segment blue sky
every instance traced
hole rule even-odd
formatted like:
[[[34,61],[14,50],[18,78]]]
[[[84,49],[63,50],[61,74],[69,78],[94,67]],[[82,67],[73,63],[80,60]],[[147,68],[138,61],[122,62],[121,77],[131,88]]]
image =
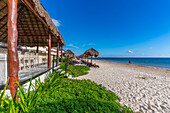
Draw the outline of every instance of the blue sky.
[[[145,57],[152,56],[156,57],[158,56],[163,57],[168,56],[170,57],[170,0],[47,0],[40,0],[43,5],[53,19],[58,28],[62,35],[67,45],[64,49],[71,49],[76,55],[80,55],[86,50],[92,47],[100,52],[100,56],[107,57],[119,57],[117,56],[126,57],[132,56],[135,57]]]

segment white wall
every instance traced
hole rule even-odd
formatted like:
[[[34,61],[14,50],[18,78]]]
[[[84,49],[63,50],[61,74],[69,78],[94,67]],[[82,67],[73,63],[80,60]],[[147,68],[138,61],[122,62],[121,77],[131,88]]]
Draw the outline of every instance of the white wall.
[[[7,79],[7,54],[0,54],[0,82],[1,86],[3,83],[4,85]]]

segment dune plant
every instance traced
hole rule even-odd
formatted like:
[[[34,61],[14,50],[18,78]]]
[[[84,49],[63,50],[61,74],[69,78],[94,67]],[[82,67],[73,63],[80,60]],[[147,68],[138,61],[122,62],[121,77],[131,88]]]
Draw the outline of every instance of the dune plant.
[[[40,77],[37,81],[35,78],[35,82],[33,85],[32,80],[33,77],[31,77],[29,84],[29,86],[27,90],[24,90],[24,86],[23,88],[17,81],[18,90],[13,99],[9,99],[9,97],[4,97],[8,81],[6,83],[4,89],[1,94],[0,99],[0,112],[18,113],[19,112],[29,112],[30,110],[31,109],[35,107],[39,99],[43,97],[43,95],[51,94],[50,93],[54,90],[60,85],[56,82],[58,77],[58,76],[50,76],[52,75],[50,72],[49,76],[49,78],[45,80],[45,83],[43,83],[40,81]],[[18,95],[18,99],[17,97]],[[32,89],[34,90],[31,90]]]
[[[67,72],[74,77],[79,77],[77,76],[88,74],[88,72],[87,71],[91,69],[87,66],[80,65],[76,65],[76,66],[70,64],[66,64],[68,65],[67,68]],[[65,70],[65,63],[62,63],[59,68],[63,70]]]
[[[57,82],[59,86],[51,93],[49,94],[43,95],[43,98],[42,98],[37,102],[37,106],[32,109],[31,108],[31,112],[35,112],[40,113],[44,112],[47,113],[55,112],[74,113],[85,113],[98,112],[117,113],[132,113],[133,111],[129,108],[126,106],[121,106],[119,102],[120,98],[113,93],[109,91],[107,91],[105,87],[101,85],[98,85],[93,82],[89,80],[82,80],[68,79],[61,76],[59,76],[55,73],[52,75],[56,76],[56,75],[61,79],[57,79],[56,83]]]
[[[68,57],[64,57],[63,59],[63,63],[64,61],[65,63],[69,61],[71,59]],[[55,57],[54,62],[57,62],[57,59]],[[59,59],[59,62],[61,62],[61,56]]]
[[[0,112],[17,113],[23,113],[27,112],[40,113],[65,112],[65,113],[69,112],[78,113],[97,112],[118,113],[134,113],[131,109],[126,106],[121,106],[119,102],[120,98],[113,93],[109,91],[107,91],[105,87],[101,85],[98,85],[93,82],[89,80],[82,80],[70,79],[66,78],[58,72],[53,72],[55,73],[50,73],[47,79],[46,78],[44,83],[43,83],[39,80],[41,79],[35,80],[34,84],[31,77],[28,89],[25,90],[17,81],[18,89],[18,90],[13,99],[10,99],[7,95],[7,97],[4,96],[6,89],[8,81],[7,82],[1,94],[0,99]],[[18,99],[17,97],[18,94]]]

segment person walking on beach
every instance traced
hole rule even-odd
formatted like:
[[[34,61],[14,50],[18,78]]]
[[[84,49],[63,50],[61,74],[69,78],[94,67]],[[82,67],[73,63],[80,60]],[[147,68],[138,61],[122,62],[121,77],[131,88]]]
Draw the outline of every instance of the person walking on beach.
[[[129,64],[131,64],[131,61],[129,59]]]

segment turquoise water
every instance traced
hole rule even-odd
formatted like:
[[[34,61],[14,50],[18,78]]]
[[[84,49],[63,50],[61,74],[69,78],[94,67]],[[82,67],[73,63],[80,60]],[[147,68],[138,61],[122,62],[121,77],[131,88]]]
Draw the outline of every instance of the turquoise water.
[[[111,62],[124,63],[128,64],[129,62],[130,60],[131,62],[131,64],[143,66],[147,66],[152,67],[161,68],[165,69],[170,70],[170,58],[94,58],[94,60],[101,60]]]

